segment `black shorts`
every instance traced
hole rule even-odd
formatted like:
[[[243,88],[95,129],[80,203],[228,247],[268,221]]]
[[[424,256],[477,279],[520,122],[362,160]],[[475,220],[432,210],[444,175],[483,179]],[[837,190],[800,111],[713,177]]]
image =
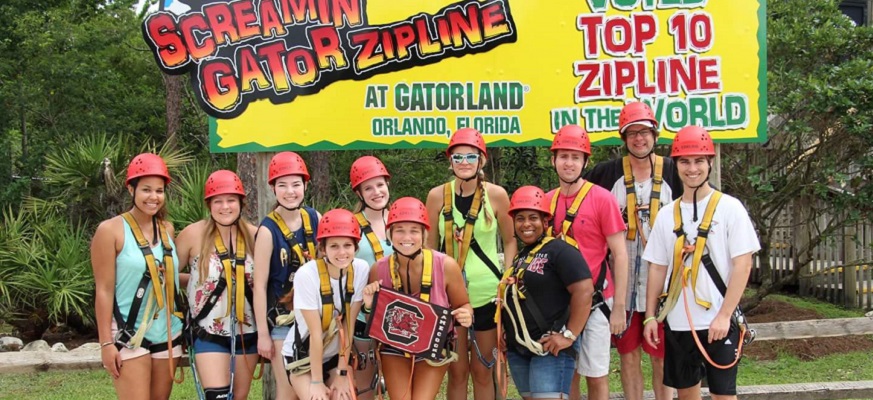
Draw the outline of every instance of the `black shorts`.
[[[335,355],[327,360],[323,362],[322,367],[323,372],[322,381],[326,386],[329,379],[331,370],[332,370],[338,367],[339,355]],[[291,363],[296,360],[292,357],[284,356],[286,363]],[[289,379],[290,384],[292,373],[286,369],[286,373]],[[314,380],[314,377],[311,378]]]
[[[486,331],[496,329],[495,314],[497,309],[496,303],[491,302],[483,306],[473,309],[473,329],[476,331]]]
[[[739,362],[728,369],[720,369],[710,364],[703,356],[694,340],[691,331],[672,331],[667,324],[665,330],[665,339],[664,384],[678,389],[689,388],[699,384],[705,373],[710,392],[719,395],[736,395],[736,381]],[[709,356],[715,363],[726,366],[735,360],[740,338],[738,329],[733,323],[726,338],[712,343],[708,343],[708,330],[698,330],[697,334],[701,343]]]

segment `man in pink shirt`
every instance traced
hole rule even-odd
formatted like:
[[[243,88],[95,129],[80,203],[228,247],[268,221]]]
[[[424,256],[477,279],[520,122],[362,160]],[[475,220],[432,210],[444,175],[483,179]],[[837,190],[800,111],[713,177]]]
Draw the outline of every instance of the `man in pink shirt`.
[[[609,396],[608,378],[611,334],[621,334],[626,328],[625,308],[628,268],[626,245],[624,237],[625,225],[617,202],[610,192],[583,179],[582,175],[591,154],[591,143],[584,129],[576,125],[567,125],[559,130],[553,141],[551,162],[560,180],[560,187],[547,194],[554,219],[548,233],[577,247],[588,264],[595,284],[591,315],[580,337],[582,349],[577,358],[577,366],[571,387],[570,399],[581,399],[579,377],[585,375],[588,389],[588,398],[592,400],[606,400]],[[613,256],[615,271],[610,271],[606,261],[609,251]]]

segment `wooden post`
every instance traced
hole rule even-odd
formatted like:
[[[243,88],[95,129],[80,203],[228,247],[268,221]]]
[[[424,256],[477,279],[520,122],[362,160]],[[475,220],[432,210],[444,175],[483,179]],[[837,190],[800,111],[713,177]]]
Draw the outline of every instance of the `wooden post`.
[[[713,163],[709,181],[713,185],[719,190],[723,190],[722,186],[721,173],[721,146],[718,142],[715,145],[715,152],[716,154]]]
[[[857,270],[856,266],[849,266],[857,261],[855,241],[856,231],[856,226],[854,223],[843,228],[844,232],[842,239],[843,253],[843,278],[844,306],[852,308],[859,307],[857,293],[858,289]]]
[[[249,200],[246,215],[253,223],[258,224],[268,213],[275,203],[276,197],[267,182],[268,170],[270,165],[270,161],[275,153],[248,153],[244,158],[241,153],[239,163],[240,175],[249,191]],[[273,376],[273,371],[271,363],[265,363],[264,372],[261,382],[263,386],[263,400],[274,400],[276,396],[276,380]],[[283,349],[273,349],[278,352]]]

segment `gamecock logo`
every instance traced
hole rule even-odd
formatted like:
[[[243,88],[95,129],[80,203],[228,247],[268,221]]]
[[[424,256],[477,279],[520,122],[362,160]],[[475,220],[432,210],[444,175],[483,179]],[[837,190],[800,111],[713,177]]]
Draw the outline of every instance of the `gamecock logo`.
[[[394,301],[387,306],[384,320],[383,321],[383,329],[388,339],[407,345],[415,342],[419,340],[419,328],[424,318],[424,314],[415,306],[398,301]]]

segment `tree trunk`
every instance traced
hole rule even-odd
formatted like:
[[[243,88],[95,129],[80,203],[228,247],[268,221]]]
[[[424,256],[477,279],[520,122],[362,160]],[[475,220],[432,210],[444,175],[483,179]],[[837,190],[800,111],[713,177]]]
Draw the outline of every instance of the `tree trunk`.
[[[259,181],[257,175],[257,160],[256,153],[238,153],[237,158],[237,172],[246,190],[246,205],[243,211],[243,217],[253,223],[257,224],[260,218],[258,211],[259,201]]]
[[[311,153],[308,171],[309,170],[311,177],[310,185],[309,189],[311,193],[310,197],[312,205],[324,212],[330,199],[330,153],[326,151],[316,151]]]
[[[163,74],[163,81],[166,93],[166,122],[167,130],[166,135],[167,143],[171,146],[175,146],[176,137],[181,125],[181,108],[183,85],[183,76],[179,75],[173,75]]]

